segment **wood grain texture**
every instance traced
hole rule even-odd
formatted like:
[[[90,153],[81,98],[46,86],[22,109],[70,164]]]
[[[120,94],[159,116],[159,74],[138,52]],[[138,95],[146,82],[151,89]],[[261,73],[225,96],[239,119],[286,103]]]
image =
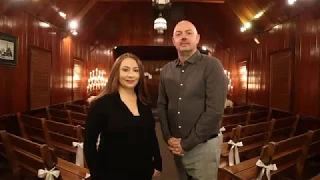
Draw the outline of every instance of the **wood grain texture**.
[[[237,73],[236,63],[239,61],[248,60],[248,103],[255,103],[267,106],[269,105],[270,79],[270,54],[286,50],[291,50],[293,53],[294,61],[292,79],[293,77],[292,96],[291,102],[293,107],[292,112],[314,117],[320,117],[319,111],[320,107],[319,99],[320,95],[320,84],[319,80],[320,74],[319,48],[320,22],[314,17],[312,12],[305,12],[266,32],[262,33],[257,36],[261,44],[256,44],[252,39],[241,43],[231,48],[230,59],[231,63],[232,75]],[[236,90],[234,96],[235,97],[238,95]],[[235,80],[240,77],[233,76]]]
[[[52,78],[51,87],[51,103],[55,104],[72,100],[72,85],[70,89],[70,84],[72,81],[72,76],[73,58],[78,57],[84,60],[86,65],[89,58],[89,46],[83,44],[78,40],[74,38],[66,36],[65,33],[53,27],[43,28],[39,25],[40,20],[25,12],[17,9],[11,9],[4,14],[0,15],[0,31],[14,36],[18,37],[19,46],[18,51],[18,66],[14,68],[4,66],[0,66],[0,115],[15,112],[22,112],[28,110],[28,106],[29,102],[28,97],[28,84],[29,86],[28,66],[29,48],[33,46],[45,49],[52,52],[52,69],[50,73]]]

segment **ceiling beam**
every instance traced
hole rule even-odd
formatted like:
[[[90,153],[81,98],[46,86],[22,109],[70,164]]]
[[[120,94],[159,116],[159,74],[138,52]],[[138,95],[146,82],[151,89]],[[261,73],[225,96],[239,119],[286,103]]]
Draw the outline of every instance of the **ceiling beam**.
[[[94,21],[95,22],[87,26],[87,27],[83,32],[85,33],[82,35],[82,39],[86,41],[90,39],[93,34],[94,31],[99,24],[106,18],[109,13],[115,9],[117,9],[121,7],[122,6],[122,2],[121,4],[118,4],[111,6],[108,7],[99,18]]]
[[[171,0],[172,3],[177,2],[193,2],[208,3],[223,3],[226,1],[224,0]],[[97,1],[104,2],[150,2],[151,4],[151,0],[99,0]]]
[[[88,1],[84,8],[81,9],[81,10],[73,19],[79,22],[89,11],[97,2],[97,0],[92,0]]]

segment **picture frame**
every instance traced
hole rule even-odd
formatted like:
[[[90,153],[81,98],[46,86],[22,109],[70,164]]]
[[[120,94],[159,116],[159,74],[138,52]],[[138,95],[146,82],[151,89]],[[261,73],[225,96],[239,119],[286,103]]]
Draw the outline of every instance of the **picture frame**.
[[[17,62],[18,56],[17,57],[18,43],[18,38],[14,36],[0,32],[0,65],[7,66],[11,66],[15,67],[17,66]]]

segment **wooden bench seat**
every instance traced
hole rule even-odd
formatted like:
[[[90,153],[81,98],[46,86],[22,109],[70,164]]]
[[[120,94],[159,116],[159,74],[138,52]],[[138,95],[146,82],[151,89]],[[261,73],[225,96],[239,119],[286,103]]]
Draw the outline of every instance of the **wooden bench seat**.
[[[48,120],[50,120],[63,123],[70,124],[72,125],[73,124],[72,120],[70,116],[70,110],[63,110],[55,109],[47,107],[46,108],[46,109]]]
[[[73,142],[82,142],[82,134],[81,127],[47,120],[29,116],[22,114],[17,114],[20,126],[22,137],[40,143],[47,144],[48,146],[56,151],[57,156],[62,158],[71,162],[75,162],[77,149],[76,147],[73,147]],[[25,130],[29,128],[31,130]],[[33,125],[37,128],[31,126]],[[28,123],[33,122],[30,124]]]
[[[301,179],[302,175],[302,168],[304,164],[304,161],[308,147],[311,142],[313,132],[309,131],[309,132],[298,136],[292,137],[288,139],[277,142],[270,142],[268,145],[264,146],[260,156],[260,160],[267,165],[272,164],[276,164],[278,169],[276,171],[272,171],[271,174],[272,176],[278,174],[283,171],[294,166],[296,174],[293,176],[297,179]],[[226,168],[231,175],[231,177],[238,177],[234,179],[255,179],[262,168],[257,166],[253,166],[249,168],[243,168],[244,170],[235,173],[229,170],[233,168]],[[236,166],[245,166],[241,163]]]
[[[269,135],[275,120],[271,120],[273,121],[263,122],[261,123],[244,126],[239,125],[234,129],[233,130],[232,134],[233,134],[231,138],[234,143],[242,142],[243,146],[238,148],[239,150],[239,154],[240,154],[257,149],[260,149],[263,145],[268,143],[269,141]],[[223,151],[226,149],[224,149],[221,153],[222,158],[227,158],[229,154],[229,149],[230,149],[232,145],[228,145],[227,151]]]
[[[311,179],[312,180],[320,180],[320,172],[319,174]]]
[[[74,112],[71,111],[70,113],[70,117],[74,125],[79,125],[84,127],[87,119],[87,115],[82,113]]]
[[[248,124],[255,124],[260,122],[264,122],[270,120],[271,114],[271,110],[262,110],[264,111],[251,112],[250,110],[249,115],[249,117],[247,122],[245,123]]]
[[[49,149],[49,148],[46,144],[41,145],[25,139],[5,132],[4,130],[0,132],[2,138],[7,140],[7,144],[6,149],[9,152],[13,152],[14,156],[13,157],[14,162],[18,165],[13,171],[17,180],[23,178],[28,178],[37,179],[38,170],[45,168],[49,170],[54,168],[60,171],[60,175],[59,179],[68,180],[77,180],[85,178],[87,172],[89,172],[88,169],[82,168],[73,164],[69,162],[65,162],[65,161],[55,157],[53,151]]]
[[[85,105],[77,105],[66,103],[64,103],[64,110],[70,110],[72,112],[76,112],[80,113],[87,114],[87,106]]]
[[[244,113],[242,114],[236,114],[227,116],[223,116],[221,123],[221,126],[226,129],[224,130],[226,131],[222,132],[223,136],[223,142],[229,141],[230,139],[232,129],[236,127],[238,125],[245,125],[248,120],[249,116],[249,114],[248,113]]]

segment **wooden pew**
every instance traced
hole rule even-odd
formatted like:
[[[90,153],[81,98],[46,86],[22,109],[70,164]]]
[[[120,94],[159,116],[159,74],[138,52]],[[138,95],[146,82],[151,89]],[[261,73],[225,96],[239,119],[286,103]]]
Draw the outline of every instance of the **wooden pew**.
[[[290,113],[291,112],[275,109],[274,108],[270,111],[272,111],[271,114],[271,118],[277,119],[289,117],[296,116]]]
[[[319,174],[311,179],[312,180],[320,180],[320,172]]]
[[[250,111],[253,112],[263,111],[267,111],[270,109],[268,107],[256,104],[251,104]]]
[[[62,158],[71,162],[75,162],[75,158],[77,150],[77,148],[73,147],[72,144],[74,142],[83,142],[80,141],[82,134],[80,126],[75,126],[66,124],[38,118],[29,116],[22,114],[18,114],[19,123],[21,131],[22,137],[35,142],[46,144],[51,148],[54,149],[57,156]]]
[[[2,167],[1,169],[2,173],[3,171],[7,172],[7,174],[5,178],[10,179],[18,179],[18,178],[14,176],[16,170],[19,170],[19,165],[16,163],[13,152],[10,148],[6,148],[10,146],[10,143],[8,139],[6,138],[2,138],[1,134],[6,131],[3,130],[1,131],[0,132],[0,156],[6,159],[8,164],[8,167]]]
[[[270,172],[272,177],[290,168],[294,168],[294,178],[298,180],[302,180],[302,174],[305,158],[307,155],[307,151],[312,139],[313,131],[306,132],[307,133],[292,137],[288,139],[277,142],[271,142],[267,144],[269,145],[264,146],[261,153],[260,158],[254,158],[240,163],[231,167],[228,167],[224,169],[227,173],[227,177],[233,179],[239,179],[243,180],[254,179],[258,176],[261,171],[260,167],[256,166],[257,161],[260,159],[265,165],[276,164],[278,170]]]
[[[45,168],[49,170],[54,168],[60,171],[60,177],[57,179],[66,180],[76,180],[83,179],[89,171],[87,169],[79,167],[73,164],[60,159],[56,158],[48,146],[44,144],[38,144],[20,137],[2,131],[0,132],[2,139],[6,139],[9,143],[6,147],[6,149],[13,152],[15,162],[20,168],[14,170],[15,176],[17,179],[26,178],[38,179],[37,176],[39,169],[45,169]]]
[[[260,154],[260,151],[252,152],[248,154],[251,156],[246,156],[243,152],[249,151],[256,150],[266,144],[270,141],[278,141],[286,139],[294,136],[300,115],[295,116],[286,118],[278,119],[277,120],[273,119],[270,121],[254,124],[242,126],[238,125],[233,131],[231,138],[235,143],[242,141],[244,146],[239,148],[240,154],[247,159],[255,155]],[[225,163],[228,156],[229,150],[231,146],[226,143],[223,143],[222,148],[222,157],[220,162]],[[220,167],[224,167],[224,164],[221,163]],[[265,136],[268,135],[268,137]]]
[[[267,144],[269,141],[271,134],[275,122],[274,118],[272,121],[270,121],[254,124],[243,126],[239,125],[235,128],[232,130],[232,134],[231,139],[234,143],[242,142],[243,146],[238,148],[240,158],[240,160],[244,158],[247,159],[254,157],[259,156],[262,146]],[[221,168],[226,166],[227,165],[229,153],[232,146],[226,142],[227,143],[223,143],[221,153],[221,162],[220,166]]]
[[[234,128],[238,125],[245,125],[249,119],[249,115],[248,113],[244,113],[242,114],[235,114],[227,116],[223,116],[222,120],[221,125],[225,130],[226,131],[222,132],[223,136],[223,141],[225,142],[230,140],[230,139],[232,128]]]
[[[275,142],[289,138],[294,136],[296,132],[296,128],[300,118],[300,115],[296,115],[296,116],[289,117],[278,119],[276,119],[272,132],[270,139],[270,141],[274,141]]]
[[[226,131],[222,132],[223,136],[223,142],[230,140],[230,139],[232,128],[236,127],[238,125],[245,125],[263,122],[270,120],[270,116],[271,112],[270,110],[266,110],[262,111],[252,112],[249,111],[248,113],[228,115],[229,116],[223,116],[221,125],[225,130]]]
[[[85,105],[79,106],[81,105],[77,105],[66,103],[64,103],[64,110],[69,110],[75,112],[86,114],[87,114],[87,106]]]
[[[313,157],[318,154],[320,154],[320,129],[312,131],[314,132],[310,146],[308,150],[308,153],[307,158],[309,159]]]
[[[21,133],[21,136],[26,139],[29,140],[39,143],[44,143],[53,148],[54,147],[49,132],[46,121],[47,120],[43,118],[39,118],[23,114],[19,113],[17,113],[18,121]]]
[[[53,148],[55,149],[58,156],[59,157],[66,160],[71,162],[75,162],[77,148],[73,147],[73,142],[82,142],[78,138],[81,131],[80,126],[75,126],[48,120],[46,121],[50,137],[52,141]]]
[[[5,147],[7,152],[10,151],[13,153],[13,159],[16,164],[18,164],[19,168],[13,170],[14,175],[17,179],[24,177],[26,178],[31,177],[37,177],[38,170],[46,168],[47,169],[51,169],[55,167],[55,163],[49,151],[49,147],[46,145],[41,145],[14,135],[4,132],[6,131],[1,131],[1,135],[2,139],[8,141],[7,146]]]
[[[271,119],[270,116],[271,118],[271,110],[264,110],[260,111],[252,112],[250,110],[249,115],[248,122],[245,124],[253,124],[261,122],[263,122],[267,121]]]
[[[73,124],[72,120],[70,116],[70,110],[60,110],[47,107],[46,106],[47,116],[49,120],[50,120],[59,122],[69,124]]]
[[[75,125],[79,125],[84,127],[87,119],[87,115],[82,113],[74,112],[70,111],[70,117],[72,121],[73,124]]]
[[[240,113],[246,113],[250,110],[251,106],[245,105],[243,106],[239,106],[229,107],[225,108],[224,113],[226,115],[230,115]]]

